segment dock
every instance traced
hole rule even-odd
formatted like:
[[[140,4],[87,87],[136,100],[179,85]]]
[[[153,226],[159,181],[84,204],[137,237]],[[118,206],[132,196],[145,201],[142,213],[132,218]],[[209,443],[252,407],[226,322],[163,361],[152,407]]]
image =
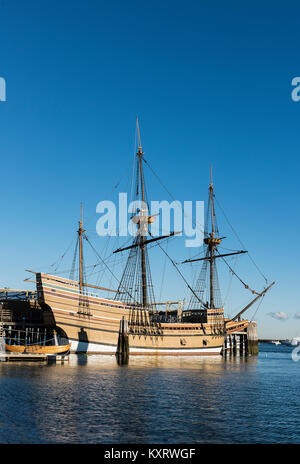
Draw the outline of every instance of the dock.
[[[64,362],[69,360],[69,356],[67,355],[40,354],[28,353],[0,353],[0,362],[29,362],[27,361],[36,362],[43,362],[51,364],[58,362],[64,363]]]
[[[223,355],[229,354],[231,355],[235,355],[239,354],[240,356],[245,355],[258,355],[258,344],[257,323],[252,320],[245,329],[237,331],[233,331],[226,334],[222,352]]]

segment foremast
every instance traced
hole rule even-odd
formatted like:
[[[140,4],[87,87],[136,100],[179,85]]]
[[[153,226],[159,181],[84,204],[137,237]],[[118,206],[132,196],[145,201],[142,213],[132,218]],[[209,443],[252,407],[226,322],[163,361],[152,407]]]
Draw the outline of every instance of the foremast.
[[[94,289],[107,291],[116,293],[116,290],[100,286],[93,285],[86,282],[85,273],[84,259],[83,250],[83,238],[92,246],[86,234],[86,230],[83,227],[83,204],[81,201],[81,214],[79,222],[78,220],[79,227],[78,225],[77,236],[78,234],[74,255],[72,267],[70,274],[70,279],[74,278],[75,267],[77,259],[77,249],[78,251],[78,281],[79,291],[80,295],[86,295],[86,287],[92,288]]]

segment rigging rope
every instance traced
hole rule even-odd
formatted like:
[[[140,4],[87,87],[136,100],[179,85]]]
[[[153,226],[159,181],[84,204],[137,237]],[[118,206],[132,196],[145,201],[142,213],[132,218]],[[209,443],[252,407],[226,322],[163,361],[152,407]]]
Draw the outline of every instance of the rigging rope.
[[[158,242],[158,245],[176,269],[186,284],[187,286],[197,299],[205,308],[206,306],[206,305],[196,294],[187,281],[181,272],[178,268],[176,264],[168,254],[162,247]]]
[[[163,300],[162,299],[162,293],[164,282],[166,266],[166,262],[167,258],[165,255],[165,258],[163,270],[161,281],[161,285],[160,292],[159,301]],[[170,242],[167,242],[167,251],[168,249],[168,243]]]
[[[251,318],[250,322],[252,322],[254,317],[256,314],[259,308],[262,303],[263,300],[265,296],[264,294],[259,302],[258,306]]]
[[[221,256],[222,259],[229,268],[232,273],[233,274],[234,274],[243,285],[246,289],[250,290],[253,294],[259,295],[260,293],[257,292],[249,287],[236,273],[223,257]],[[219,254],[219,255],[221,254],[217,251]]]
[[[69,277],[72,280],[74,280],[75,268],[77,255],[77,251],[79,242],[79,238],[78,236],[76,243],[74,254],[72,265]]]
[[[100,259],[107,269],[117,281],[118,283],[119,281],[119,280],[115,275],[110,269],[104,261],[97,251],[91,243],[88,238],[86,234],[84,234],[86,240],[89,244],[98,257]],[[122,290],[126,290],[124,291],[137,303],[139,302],[125,289],[123,287]]]
[[[134,149],[133,159],[132,168],[131,184],[130,197],[131,202],[133,198],[133,186],[135,177],[135,173],[136,163],[135,164],[136,156],[136,149],[137,145],[136,141],[137,139],[137,128],[136,126],[135,132]]]
[[[246,249],[245,245],[243,243],[227,217],[224,210],[221,206],[216,197],[215,199],[225,218],[230,227],[237,238],[244,249]],[[264,279],[266,282],[267,284],[268,282],[268,280],[264,275],[255,262],[249,253],[248,251],[248,255],[250,259],[260,274]]]
[[[143,158],[143,160],[147,165],[153,174],[157,179],[161,185],[165,190],[173,201],[178,202],[175,198],[170,192],[159,177],[156,173],[152,168],[145,158]],[[194,228],[197,224],[203,235],[205,233],[203,228],[202,225],[203,224],[195,223],[195,222],[193,218],[190,218],[184,211],[184,217],[189,218],[187,219],[192,219],[192,221]]]
[[[231,290],[232,280],[233,274],[229,268],[229,274],[230,274],[229,278],[228,287],[226,293],[226,295],[224,299],[224,308],[229,296],[230,290]],[[235,268],[238,261],[239,257],[237,255],[235,258],[234,266]]]
[[[205,303],[201,300],[189,284],[181,272],[178,268],[176,264],[168,254],[161,246],[158,242],[158,245],[168,258],[171,262],[175,268],[182,278],[189,289],[200,303],[206,308],[206,307]],[[204,335],[206,332],[204,326],[202,322],[200,322]]]
[[[61,257],[58,258],[54,263],[50,265],[50,269],[51,268],[56,265],[57,265],[55,269],[54,268],[54,272],[56,272],[65,256],[66,255],[73,244],[74,240],[74,237],[71,241],[70,245],[68,246],[66,250]]]

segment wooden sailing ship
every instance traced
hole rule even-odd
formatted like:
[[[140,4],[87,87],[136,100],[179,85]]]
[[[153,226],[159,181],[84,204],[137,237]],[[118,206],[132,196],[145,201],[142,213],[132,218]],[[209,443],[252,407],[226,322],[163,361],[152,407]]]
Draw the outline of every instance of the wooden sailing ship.
[[[128,327],[128,341],[130,355],[215,355],[221,352],[227,330],[234,330],[236,326],[245,327],[248,321],[224,320],[224,312],[217,289],[216,259],[222,256],[217,251],[222,239],[219,235],[215,222],[214,191],[212,180],[208,191],[210,196],[209,207],[211,218],[210,222],[211,230],[205,233],[204,245],[206,252],[203,267],[195,289],[188,285],[192,296],[187,310],[182,311],[179,302],[176,309],[168,312],[158,311],[154,296],[147,247],[151,243],[176,234],[154,238],[150,236],[149,224],[154,220],[143,207],[133,215],[132,220],[137,227],[137,233],[131,246],[117,249],[115,253],[129,251],[127,262],[117,290],[112,290],[87,283],[84,277],[83,266],[83,238],[88,239],[83,226],[83,217],[82,212],[78,230],[79,258],[79,281],[35,271],[37,296],[40,307],[52,310],[56,324],[65,331],[71,343],[71,352],[88,352],[104,354],[116,354],[121,326],[125,320]],[[146,199],[143,169],[144,155],[141,144],[138,123],[137,124],[139,145],[137,150],[136,187],[137,197],[145,205]],[[203,275],[209,266],[209,279],[210,297],[208,302],[203,301],[204,281]],[[88,290],[94,289],[116,293],[114,298],[104,298]],[[258,293],[249,305],[237,315],[239,317],[258,298],[262,297],[271,286]]]

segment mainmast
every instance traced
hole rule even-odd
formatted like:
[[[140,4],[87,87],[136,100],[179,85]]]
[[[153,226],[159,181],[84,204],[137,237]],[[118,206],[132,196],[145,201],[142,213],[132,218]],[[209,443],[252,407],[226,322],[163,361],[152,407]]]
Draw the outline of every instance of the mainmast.
[[[210,266],[210,307],[211,309],[215,307],[214,302],[214,272],[215,248],[220,244],[222,240],[215,236],[214,223],[214,191],[212,175],[212,166],[210,167],[211,175],[211,182],[209,187],[210,197],[211,221],[211,232],[207,235],[209,236],[204,239],[204,243],[208,245],[209,258]]]
[[[81,219],[79,222],[79,227],[77,233],[78,233],[79,243],[79,285],[80,293],[82,293],[82,288],[84,284],[83,281],[83,256],[82,249],[83,251],[82,244],[82,238],[83,234],[85,231],[82,226],[83,226],[83,205],[81,201]]]
[[[149,224],[153,223],[155,219],[154,215],[149,215],[144,177],[143,166],[145,161],[141,141],[138,118],[136,122],[138,141],[137,157],[135,160],[137,168],[135,172],[136,178],[136,193],[135,198],[141,204],[135,211],[130,220],[137,226],[137,231],[133,243],[129,246],[118,248],[114,253],[122,252],[126,250],[130,250],[126,264],[121,278],[116,297],[116,299],[129,303],[133,302],[143,309],[154,307],[155,303],[147,245],[154,242],[174,236],[177,232],[171,232],[170,234],[157,237],[153,237],[149,229]]]
[[[141,262],[142,272],[142,301],[143,307],[147,307],[147,280],[146,271],[145,248],[145,237],[148,231],[148,217],[146,216],[146,212],[144,208],[145,206],[145,197],[144,184],[143,173],[142,158],[144,154],[142,150],[138,118],[137,119],[137,127],[139,143],[138,149],[137,153],[139,166],[141,187],[142,198],[143,206],[141,211],[141,215],[139,223],[139,228],[138,232],[140,235]]]

